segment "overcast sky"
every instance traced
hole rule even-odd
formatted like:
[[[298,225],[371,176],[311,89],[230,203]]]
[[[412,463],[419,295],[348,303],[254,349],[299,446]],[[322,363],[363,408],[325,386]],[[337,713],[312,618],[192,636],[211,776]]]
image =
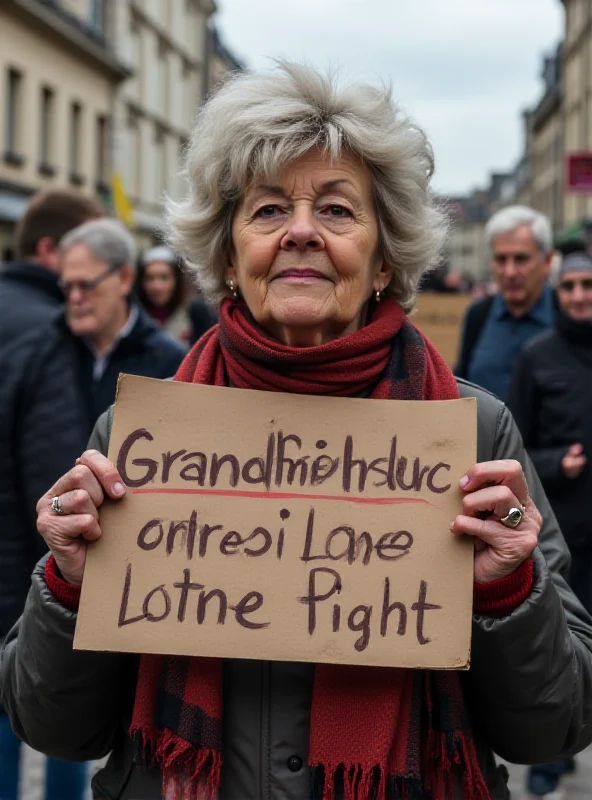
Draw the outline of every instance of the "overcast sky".
[[[339,65],[345,78],[390,81],[405,109],[428,131],[436,153],[435,189],[444,193],[462,193],[486,183],[490,171],[512,168],[521,151],[522,131],[520,110],[534,104],[540,96],[542,56],[553,51],[561,37],[563,21],[561,0],[291,0],[217,0],[219,29],[226,45],[251,68],[266,68],[269,56],[283,56],[297,60],[303,57],[317,65]]]

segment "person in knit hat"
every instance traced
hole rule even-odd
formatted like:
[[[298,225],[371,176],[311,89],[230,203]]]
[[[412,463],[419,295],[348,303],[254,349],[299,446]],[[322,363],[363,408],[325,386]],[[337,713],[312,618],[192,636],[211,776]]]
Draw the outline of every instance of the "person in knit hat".
[[[142,256],[137,266],[135,292],[140,304],[150,317],[158,324],[162,331],[183,344],[188,343],[190,332],[190,321],[186,306],[186,286],[179,259],[171,249],[163,245],[149,248]]]
[[[592,257],[588,255],[584,244],[569,242],[563,248],[563,256],[557,276],[555,325],[552,329],[531,341],[523,348],[517,363],[508,404],[522,433],[525,445],[536,468],[571,552],[570,584],[575,594],[588,612],[592,612],[592,523],[590,519],[589,499],[592,494],[592,472],[590,465],[592,450],[592,418],[589,411],[592,406]],[[529,788],[534,797],[548,797],[557,787],[560,775],[574,763],[558,762],[534,767],[529,774]]]

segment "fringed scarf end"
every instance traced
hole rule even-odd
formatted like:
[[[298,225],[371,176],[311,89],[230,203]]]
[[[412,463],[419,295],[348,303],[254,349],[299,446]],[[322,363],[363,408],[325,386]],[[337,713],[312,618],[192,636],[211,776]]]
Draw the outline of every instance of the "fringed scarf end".
[[[135,750],[135,764],[146,769],[159,767],[162,773],[163,787],[163,799],[168,800],[216,800],[219,791],[222,763],[222,754],[218,750],[207,748],[197,748],[168,730],[162,733],[148,725],[131,731]]]
[[[365,768],[360,764],[341,764],[319,764],[311,767],[311,800],[334,800],[338,796],[343,796],[344,800],[435,800],[434,796],[425,786],[420,777],[416,775],[400,776],[389,775],[380,765]]]
[[[134,753],[134,763],[138,766],[145,769],[150,769],[156,765],[156,760],[157,744],[159,737],[159,731],[153,726],[147,725],[131,729],[130,734],[133,743]]]

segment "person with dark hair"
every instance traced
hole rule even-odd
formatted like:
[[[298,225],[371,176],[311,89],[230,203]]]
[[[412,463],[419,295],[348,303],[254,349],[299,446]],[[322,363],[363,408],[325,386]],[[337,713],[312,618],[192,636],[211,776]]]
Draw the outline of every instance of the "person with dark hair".
[[[140,259],[138,264],[135,285],[135,293],[142,307],[159,326],[164,333],[184,343],[188,342],[190,323],[185,302],[185,282],[178,258],[171,249],[163,245],[148,249]]]
[[[16,241],[17,259],[0,269],[0,460],[0,643],[4,639],[23,610],[35,563],[46,551],[45,543],[37,531],[35,506],[38,497],[63,471],[71,466],[85,440],[86,429],[76,391],[72,360],[64,345],[57,321],[64,298],[58,286],[59,268],[58,245],[64,234],[87,220],[102,216],[105,210],[93,199],[67,190],[51,190],[37,194],[31,201],[17,228]],[[46,798],[53,800],[68,800],[82,797],[85,790],[87,769],[85,764],[71,764],[49,758],[46,771]],[[0,797],[4,800],[17,800],[21,743],[12,732],[8,718],[0,706]]]

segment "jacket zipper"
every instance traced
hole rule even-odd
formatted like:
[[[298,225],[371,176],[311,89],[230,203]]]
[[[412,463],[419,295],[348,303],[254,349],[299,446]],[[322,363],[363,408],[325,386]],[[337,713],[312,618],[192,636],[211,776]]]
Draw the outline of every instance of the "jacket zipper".
[[[271,793],[271,704],[270,700],[271,682],[270,678],[271,664],[267,661],[261,661],[261,785],[262,791],[261,796],[262,800],[273,800]]]

